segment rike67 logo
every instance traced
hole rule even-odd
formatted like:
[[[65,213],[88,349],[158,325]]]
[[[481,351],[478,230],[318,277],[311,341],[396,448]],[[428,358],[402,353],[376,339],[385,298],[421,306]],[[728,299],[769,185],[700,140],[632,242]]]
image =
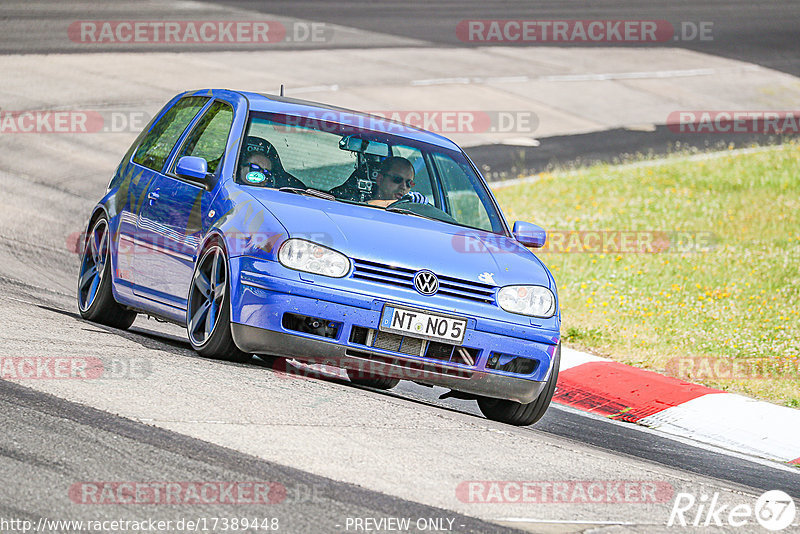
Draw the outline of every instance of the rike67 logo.
[[[734,506],[721,500],[718,491],[710,497],[704,493],[698,498],[690,493],[677,492],[668,521],[666,526],[697,527],[754,527],[756,522],[762,527],[770,531],[780,531],[792,525],[796,516],[796,505],[788,494],[780,490],[770,490],[761,495],[753,507],[748,503],[741,503]]]

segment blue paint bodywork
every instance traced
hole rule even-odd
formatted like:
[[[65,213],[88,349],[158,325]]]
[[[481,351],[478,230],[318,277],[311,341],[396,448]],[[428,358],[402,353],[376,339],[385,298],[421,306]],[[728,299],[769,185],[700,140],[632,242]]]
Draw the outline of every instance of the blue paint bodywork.
[[[534,400],[551,370],[553,357],[560,338],[560,315],[554,278],[538,258],[515,239],[504,220],[504,232],[494,233],[365,206],[238,184],[233,177],[249,113],[253,111],[298,115],[334,109],[296,101],[225,90],[206,90],[179,94],[164,107],[125,155],[92,217],[106,213],[112,237],[111,254],[113,296],[121,305],[184,325],[190,281],[196,260],[209,239],[220,239],[228,255],[232,324],[250,326],[267,340],[271,333],[298,340],[296,358],[313,361],[326,352],[343,355],[348,351],[426,362],[426,357],[412,356],[351,341],[353,327],[377,329],[384,304],[395,304],[467,319],[467,331],[462,345],[478,350],[475,364],[449,363],[450,368],[467,368],[482,385],[465,385],[455,380],[426,377],[422,382],[439,384],[469,392],[524,402]],[[546,319],[507,313],[496,304],[463,297],[456,291],[424,296],[411,287],[355,277],[359,264],[410,272],[428,269],[444,279],[487,286],[493,300],[499,287],[522,284],[546,286],[556,295],[556,314]],[[205,185],[170,174],[181,144],[197,121],[216,99],[227,103],[234,108],[234,118],[225,153],[214,179]],[[159,173],[131,161],[139,142],[161,115],[184,96],[206,96],[207,103],[182,134]],[[351,259],[350,272],[341,279],[290,270],[277,261],[278,248],[289,237],[301,237],[335,249]],[[281,318],[287,312],[325,319],[338,325],[337,336],[329,338],[285,328]],[[535,371],[524,376],[485,367],[492,352],[508,359],[510,355],[536,360]],[[409,128],[404,134],[413,140],[460,153],[460,148],[442,136]],[[371,117],[368,124],[375,131],[397,135],[397,124]],[[517,385],[504,392],[504,376]],[[247,340],[243,349],[258,352]],[[487,186],[481,183],[493,203],[497,205]]]

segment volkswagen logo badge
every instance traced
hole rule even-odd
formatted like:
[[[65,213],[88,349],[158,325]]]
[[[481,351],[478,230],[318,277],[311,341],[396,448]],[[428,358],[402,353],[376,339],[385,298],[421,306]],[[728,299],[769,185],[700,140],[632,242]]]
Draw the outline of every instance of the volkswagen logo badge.
[[[423,270],[416,273],[414,277],[414,288],[420,293],[424,295],[433,295],[439,290],[439,281],[436,275],[432,272],[428,270]]]

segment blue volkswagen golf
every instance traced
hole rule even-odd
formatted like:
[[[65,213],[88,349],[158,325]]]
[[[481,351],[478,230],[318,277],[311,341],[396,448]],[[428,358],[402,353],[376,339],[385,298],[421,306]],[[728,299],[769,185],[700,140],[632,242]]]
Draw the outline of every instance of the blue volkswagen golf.
[[[140,312],[185,326],[191,346],[202,356],[244,362],[254,354],[335,365],[346,370],[353,383],[388,390],[402,379],[451,389],[446,395],[475,400],[488,419],[528,426],[543,417],[555,389],[560,359],[560,316],[555,282],[547,267],[526,247],[542,247],[546,238],[544,230],[525,221],[508,226],[494,198],[475,165],[456,144],[439,135],[371,115],[283,97],[225,90],[202,90],[176,95],[153,119],[125,154],[103,197],[90,215],[79,273],[78,306],[84,319],[127,329]]]

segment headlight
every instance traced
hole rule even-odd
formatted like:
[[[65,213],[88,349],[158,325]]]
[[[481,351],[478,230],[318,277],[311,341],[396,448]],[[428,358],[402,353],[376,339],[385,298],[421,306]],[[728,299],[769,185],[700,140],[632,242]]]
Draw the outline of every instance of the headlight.
[[[507,286],[500,289],[498,293],[498,305],[503,309],[509,312],[530,316],[549,318],[555,313],[555,298],[552,292],[547,288],[540,286]]]
[[[281,264],[290,269],[339,278],[345,276],[350,269],[350,262],[346,256],[329,248],[301,239],[293,238],[284,242],[279,250],[278,257]]]

